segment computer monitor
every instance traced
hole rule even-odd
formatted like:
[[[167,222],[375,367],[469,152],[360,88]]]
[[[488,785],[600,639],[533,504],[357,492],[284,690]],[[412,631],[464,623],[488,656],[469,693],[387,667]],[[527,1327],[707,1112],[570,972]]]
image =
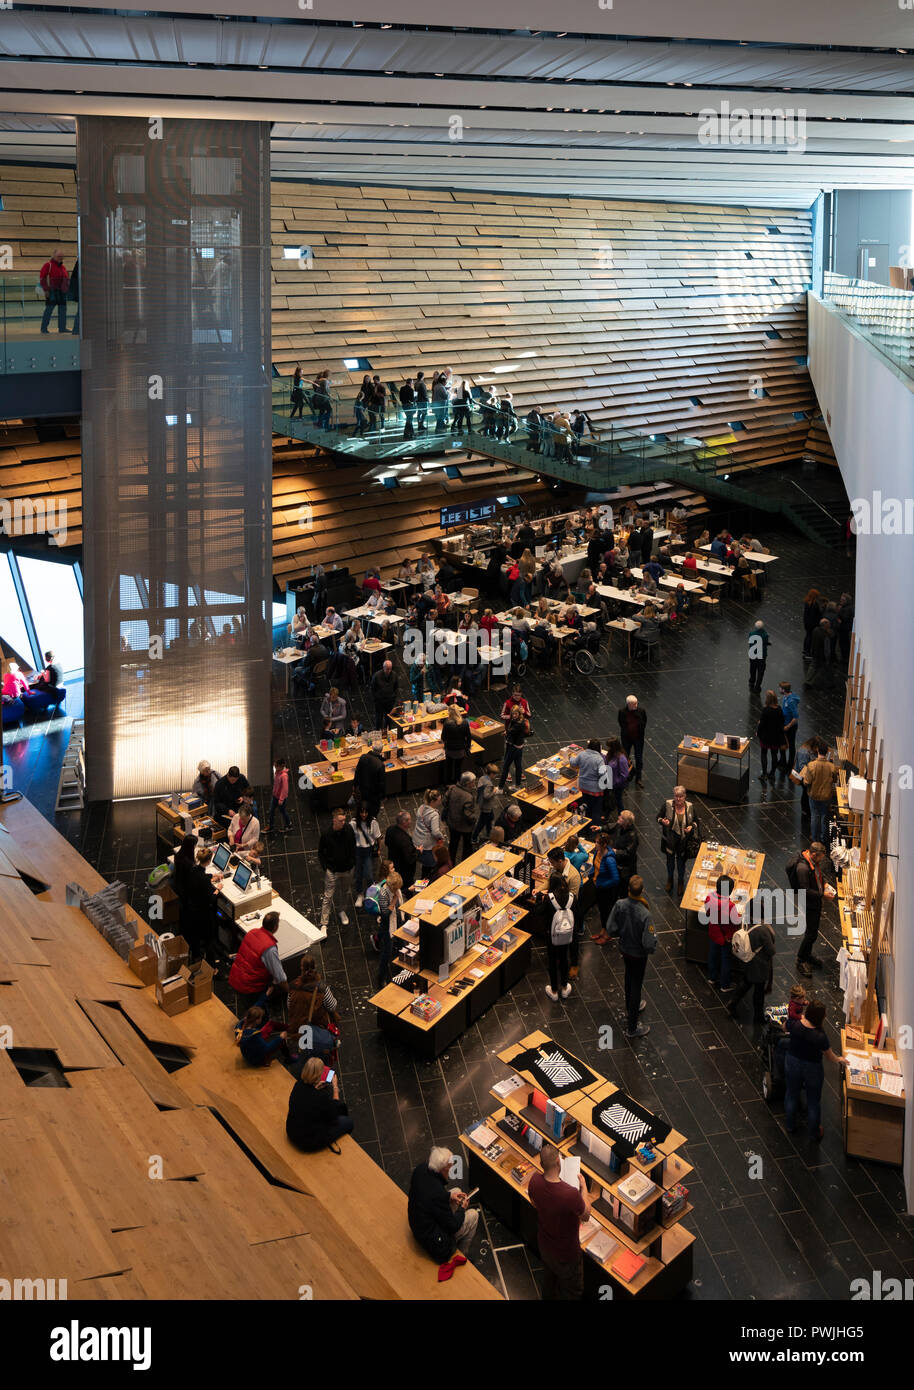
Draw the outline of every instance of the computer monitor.
[[[231,852],[228,844],[220,844],[214,852],[213,863],[215,869],[220,872],[224,870],[231,856]]]
[[[238,888],[240,892],[244,892],[248,886],[252,875],[252,871],[251,867],[245,864],[239,864],[234,873],[233,881]]]

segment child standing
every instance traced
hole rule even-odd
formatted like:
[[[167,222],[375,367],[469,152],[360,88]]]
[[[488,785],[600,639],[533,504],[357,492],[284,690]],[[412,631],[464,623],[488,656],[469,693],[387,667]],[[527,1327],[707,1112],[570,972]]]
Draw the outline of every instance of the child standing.
[[[490,763],[477,781],[476,796],[478,816],[472,835],[474,844],[484,834],[487,839],[491,831],[494,819],[496,788],[495,780],[499,772],[498,764]]]
[[[269,819],[269,829],[272,834],[274,830],[274,818],[276,810],[280,811],[284,821],[283,833],[287,833],[291,829],[292,823],[286,807],[289,791],[289,784],[288,761],[283,758],[278,758],[274,765],[274,778]]]

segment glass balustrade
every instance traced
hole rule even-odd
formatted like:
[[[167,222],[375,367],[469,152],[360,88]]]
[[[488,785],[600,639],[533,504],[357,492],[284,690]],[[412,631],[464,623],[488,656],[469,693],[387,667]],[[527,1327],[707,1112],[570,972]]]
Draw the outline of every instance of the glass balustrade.
[[[891,359],[909,376],[914,377],[914,292],[841,276],[833,272],[825,272],[822,299],[860,326],[874,346]]]
[[[37,275],[0,270],[0,374],[73,370],[79,368],[79,337],[72,334],[78,311],[78,304],[67,299],[62,306],[64,331],[60,333],[61,313],[58,304],[51,305],[47,325],[47,334],[41,331],[47,303],[39,287]]]
[[[303,384],[301,401],[293,402],[290,377],[273,380],[274,430],[376,463],[425,454],[444,455],[453,450],[499,458],[518,467],[542,471],[578,485],[603,490],[621,481],[641,481],[658,476],[658,468],[675,466],[704,473],[716,472],[727,465],[730,455],[726,449],[687,435],[645,435],[613,424],[571,439],[562,431],[540,430],[535,438],[522,417],[510,421],[472,404],[470,425],[455,430],[450,419],[440,429],[430,405],[424,430],[418,430],[415,412],[409,423],[401,406],[389,403],[382,425],[379,415],[356,411],[355,399],[331,389],[329,411],[326,399],[315,398],[310,382]]]

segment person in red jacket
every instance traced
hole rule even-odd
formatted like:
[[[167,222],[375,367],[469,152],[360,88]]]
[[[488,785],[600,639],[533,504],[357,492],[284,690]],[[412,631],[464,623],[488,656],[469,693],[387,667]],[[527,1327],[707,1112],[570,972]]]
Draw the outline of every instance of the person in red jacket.
[[[236,994],[236,1013],[240,1017],[266,993],[269,997],[277,987],[284,992],[288,989],[288,982],[279,957],[276,935],[279,928],[279,914],[274,910],[265,914],[260,925],[245,934],[229,973],[228,982]]]
[[[58,248],[41,269],[39,279],[40,286],[45,296],[45,307],[41,324],[41,334],[49,333],[49,324],[55,304],[58,312],[58,331],[65,334],[67,330],[67,293],[69,285],[69,276],[63,263],[63,254]]]
[[[725,992],[730,989],[732,959],[731,940],[741,920],[739,909],[730,897],[735,887],[733,880],[722,875],[716,882],[715,891],[706,896],[703,909],[698,918],[709,926],[709,941],[708,971],[710,982]]]

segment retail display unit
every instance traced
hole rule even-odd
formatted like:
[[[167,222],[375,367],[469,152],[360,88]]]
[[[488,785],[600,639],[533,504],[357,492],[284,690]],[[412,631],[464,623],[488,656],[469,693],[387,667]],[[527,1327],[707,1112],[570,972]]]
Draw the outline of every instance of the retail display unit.
[[[704,841],[700,846],[691,870],[680,905],[685,915],[684,947],[687,960],[707,964],[709,940],[708,926],[700,921],[699,916],[707,895],[714,891],[717,878],[724,874],[735,882],[734,901],[746,908],[758,892],[765,859],[764,853],[721,844],[715,841]]]
[[[677,749],[677,782],[689,791],[733,803],[741,802],[748,794],[750,775],[750,739],[738,736],[719,733],[712,739],[689,735],[684,736]]]
[[[693,1170],[680,1153],[687,1139],[659,1116],[654,1115],[543,1032],[536,1031],[497,1055],[513,1071],[489,1091],[498,1108],[466,1129],[461,1139],[468,1157],[470,1184],[478,1186],[485,1204],[531,1246],[536,1245],[537,1216],[527,1189],[544,1143],[559,1149],[566,1181],[576,1183],[578,1170],[583,1173],[591,1195],[591,1216],[581,1229],[585,1296],[603,1300],[609,1287],[612,1298],[669,1298],[682,1290],[691,1278],[694,1235],[680,1224],[692,1211],[686,1181]]]

